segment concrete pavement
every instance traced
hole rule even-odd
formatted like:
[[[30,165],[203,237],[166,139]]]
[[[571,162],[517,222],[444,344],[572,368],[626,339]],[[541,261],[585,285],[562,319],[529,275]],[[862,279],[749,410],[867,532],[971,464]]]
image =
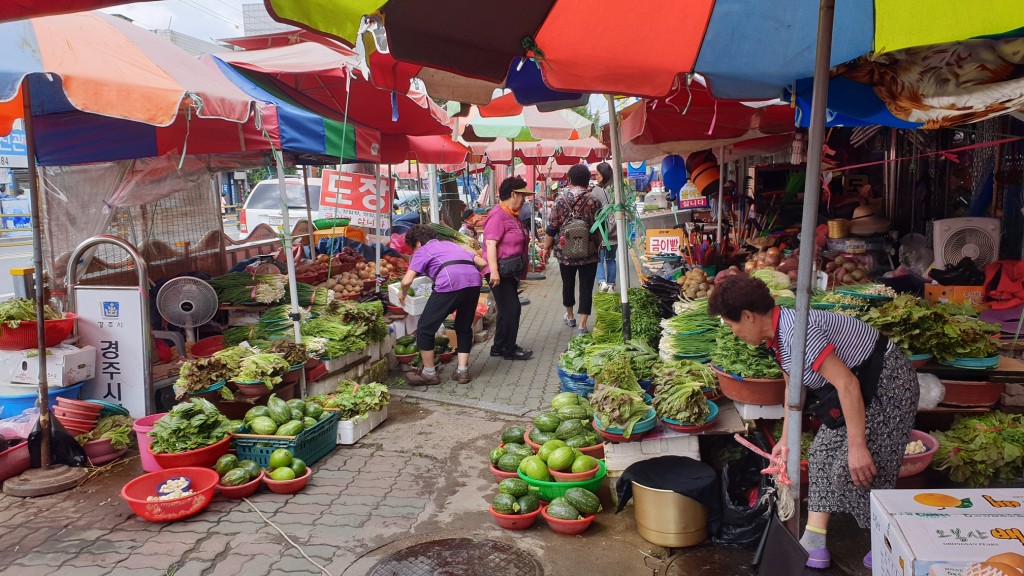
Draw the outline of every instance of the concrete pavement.
[[[600,495],[605,508],[585,535],[572,537],[555,535],[541,520],[528,531],[510,532],[497,528],[486,509],[497,488],[486,464],[486,453],[498,443],[501,429],[528,421],[523,415],[541,407],[558,389],[554,363],[573,332],[562,324],[557,276],[549,274],[549,279],[526,288],[532,303],[524,309],[521,343],[535,350],[535,359],[520,363],[489,358],[489,344],[475,347],[472,365],[474,381],[465,387],[449,382],[437,387],[395,387],[387,421],[354,446],[341,446],[315,465],[311,483],[299,494],[284,497],[262,490],[244,503],[218,497],[197,517],[170,524],[152,524],[138,519],[118,496],[122,485],[142,472],[137,457],[105,469],[76,490],[54,496],[25,500],[0,495],[0,575],[22,576],[75,575],[154,576],[324,574],[289,543],[289,539],[332,576],[371,575],[380,560],[411,545],[446,538],[502,541],[534,560],[544,575],[671,574],[730,576],[748,575],[751,550],[706,545],[674,552],[647,543],[637,535],[631,507],[614,515],[606,481]],[[832,530],[835,569],[817,574],[869,574],[859,563],[867,547],[866,534],[841,523]],[[476,572],[461,569],[449,573],[471,576],[496,573],[482,567]]]

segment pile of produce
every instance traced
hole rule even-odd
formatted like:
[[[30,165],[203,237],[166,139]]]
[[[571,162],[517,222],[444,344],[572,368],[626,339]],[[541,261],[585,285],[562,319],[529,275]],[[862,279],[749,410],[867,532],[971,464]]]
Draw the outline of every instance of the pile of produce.
[[[279,274],[260,274],[254,275],[243,272],[232,272],[210,279],[209,283],[216,291],[219,303],[237,306],[251,304],[272,304],[280,301],[285,297],[287,278]]]
[[[1024,475],[1024,415],[1012,415],[997,411],[993,411],[981,415],[957,416],[951,428],[946,432],[931,432],[940,444],[931,466],[939,470],[948,470],[952,481],[966,483],[973,487],[988,486],[992,480],[1011,482],[1018,480]]]
[[[708,276],[704,270],[700,268],[693,268],[681,276],[677,281],[680,287],[679,296],[685,300],[690,300],[701,299],[709,297],[713,290],[712,280]]]
[[[854,257],[843,255],[836,255],[834,258],[825,260],[824,269],[829,278],[829,285],[849,285],[858,284],[870,279],[870,275],[865,265],[860,262],[860,260]]]
[[[325,409],[339,411],[340,420],[350,420],[359,416],[364,416],[370,412],[382,410],[390,403],[390,392],[385,385],[378,383],[358,384],[351,381],[341,381],[331,394],[312,396],[307,398],[308,403],[318,405]]]
[[[528,483],[519,478],[505,478],[498,486],[499,493],[492,500],[491,506],[496,513],[509,515],[533,513],[540,508],[540,500],[536,493],[530,491]]]
[[[620,355],[607,361],[604,367],[595,378],[596,385],[594,391],[589,398],[589,402],[602,427],[622,429],[624,438],[629,438],[635,425],[647,415],[648,408],[643,398],[643,390],[639,385],[628,358]]]
[[[894,343],[909,354],[931,354],[940,361],[948,361],[957,357],[966,358],[985,358],[998,355],[998,342],[992,337],[1000,332],[1000,325],[983,322],[976,317],[976,312],[971,305],[941,304],[932,305],[910,295],[901,295],[884,305],[871,308],[860,315],[861,319],[877,329]]]
[[[623,326],[622,311],[619,293],[596,293],[593,298],[594,327],[592,334],[595,343],[619,343],[623,341]]]
[[[286,340],[275,340],[268,349],[268,352],[280,354],[285,361],[291,366],[297,366],[305,364],[311,357],[305,344],[298,344],[292,341]]]
[[[235,382],[248,383],[263,382],[269,390],[281,382],[285,373],[290,370],[291,366],[281,354],[256,351],[258,352],[247,355],[240,359],[238,370],[232,375],[231,380]]]
[[[551,402],[551,410],[542,413],[535,417],[533,421],[534,426],[528,436],[529,440],[539,445],[543,445],[553,440],[557,440],[567,447],[576,449],[595,445],[602,442],[591,426],[591,422],[594,412],[588,404],[587,400],[573,393],[567,392],[556,395]]]
[[[536,455],[529,455],[521,461],[518,470],[530,479],[546,482],[554,481],[551,471],[577,474],[593,471],[599,467],[599,461],[595,458],[566,445],[565,441],[554,439],[542,444]]]
[[[24,321],[36,321],[36,304],[34,300],[23,298],[15,298],[6,301],[0,302],[0,325],[4,325],[10,328],[16,328]],[[56,320],[63,319],[65,315],[52,309],[48,305],[44,305],[44,320]]]
[[[630,307],[631,333],[631,338],[656,346],[660,336],[661,330],[660,322],[662,309],[659,299],[650,291],[641,287],[632,287],[627,290],[627,299]]]
[[[445,240],[454,242],[462,246],[468,250],[479,255],[481,252],[481,248],[477,240],[469,237],[449,227],[439,224],[431,224],[436,234],[436,238],[440,240]]]
[[[811,304],[826,304],[861,307],[864,307],[866,303],[864,299],[853,296],[842,294],[832,291],[824,291],[816,289],[812,293]]]
[[[808,460],[810,449],[814,439],[814,433],[805,429],[802,431],[801,438],[801,461],[805,461]],[[776,423],[772,430],[772,436],[776,443],[781,439],[783,432],[784,424],[784,420],[779,419]]]
[[[525,430],[520,427],[512,427],[504,430],[501,437],[502,445],[489,451],[488,458],[492,465],[504,472],[516,472],[523,459],[534,454],[532,449],[524,443]]]
[[[567,351],[561,354],[558,366],[566,372],[577,375],[587,373],[585,354],[589,347],[593,346],[594,342],[591,334],[582,334],[572,338],[569,342]]]
[[[377,276],[376,262],[362,262],[357,264],[355,270],[359,278],[365,282],[375,280]],[[391,265],[385,261],[382,261],[381,267],[385,274],[389,274]]]
[[[650,292],[658,299],[660,308],[659,316],[663,318],[670,316],[672,312],[672,305],[679,300],[680,290],[679,285],[673,282],[656,275],[651,275],[644,284],[644,288]]]
[[[178,404],[156,422],[153,429],[148,434],[151,439],[150,450],[154,453],[179,453],[203,448],[224,440],[239,428],[240,422],[230,420],[221,414],[213,404],[202,398],[194,398],[189,401]]]
[[[206,389],[218,382],[228,380],[233,373],[225,361],[218,356],[214,356],[190,359],[183,363],[179,372],[179,377],[174,384],[175,396],[179,399],[189,392],[197,392]]]
[[[763,346],[751,346],[733,335],[730,329],[722,326],[717,333],[715,348],[711,356],[713,364],[724,372],[754,379],[779,379],[783,377],[781,369],[771,355],[770,351]]]
[[[296,399],[285,401],[279,398],[275,394],[271,394],[266,406],[255,406],[246,413],[242,421],[246,431],[250,433],[260,435],[293,437],[330,416],[319,404]]]
[[[775,247],[770,247],[753,255],[744,265],[744,272],[749,273],[766,268],[774,268],[780,265],[782,261],[782,254],[779,248]]]
[[[710,413],[704,391],[717,390],[717,380],[709,369],[704,365],[696,362],[683,360],[658,365],[654,371],[655,393],[652,404],[659,417],[672,419],[682,423],[702,424]]]
[[[636,378],[640,380],[651,380],[654,366],[659,362],[657,351],[643,342],[636,340],[632,340],[624,344],[597,344],[589,345],[583,353],[586,373],[596,378],[605,368],[606,363],[613,358],[620,357],[627,359]]]
[[[581,488],[574,487],[567,490],[564,496],[554,498],[549,504],[546,510],[548,516],[562,520],[578,520],[583,519],[585,515],[595,514],[601,510],[600,502],[595,495]]]
[[[368,326],[362,324],[348,323],[336,316],[324,315],[305,322],[301,324],[301,332],[303,339],[310,338],[322,338],[326,340],[324,357],[329,359],[339,357],[348,353],[364,349],[368,342],[367,336]]]
[[[272,452],[268,462],[269,466],[267,475],[271,481],[286,481],[293,480],[306,474],[307,470],[307,466],[301,459],[295,458],[288,449],[281,448]]]
[[[95,428],[91,432],[75,436],[80,446],[90,441],[109,438],[113,449],[120,450],[131,446],[133,435],[133,421],[131,417],[120,415],[103,416],[98,420]]]
[[[363,289],[363,280],[356,271],[348,271],[336,275],[328,279],[326,283],[327,288],[333,291],[338,297],[345,298],[361,295]]]
[[[220,477],[219,484],[223,486],[231,487],[244,485],[260,476],[261,469],[255,461],[247,460],[239,461],[237,457],[233,454],[226,454],[218,459],[213,468]]]
[[[770,292],[774,295],[789,293],[785,295],[794,295],[789,289],[791,285],[790,277],[786,274],[778,271],[773,268],[762,268],[752,273],[751,277],[756,278],[764,282],[768,287]]]
[[[396,343],[395,354],[401,356],[416,354],[419,352],[416,342],[416,337],[413,335],[406,335],[397,339]]]
[[[659,349],[662,360],[669,361],[678,358],[690,358],[703,359],[708,357],[714,348],[716,331],[721,325],[720,318],[709,318],[707,299],[683,303],[676,307],[676,315],[661,322],[662,330]]]
[[[351,269],[357,264],[366,261],[359,252],[350,247],[346,246],[339,251],[335,253],[331,257],[332,266],[331,271],[348,268]]]

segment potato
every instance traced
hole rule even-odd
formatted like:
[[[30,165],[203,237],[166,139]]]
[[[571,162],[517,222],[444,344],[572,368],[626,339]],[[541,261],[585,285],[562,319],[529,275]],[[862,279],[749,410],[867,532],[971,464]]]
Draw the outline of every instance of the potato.
[[[860,281],[864,279],[866,275],[862,269],[856,269],[850,273],[854,281]]]
[[[836,269],[838,265],[833,261],[831,262],[827,262],[825,266],[825,269],[826,273],[831,273],[836,270]]]
[[[698,285],[698,289],[701,291],[705,291],[706,292],[709,288],[710,287],[708,283],[707,282],[703,282]]]
[[[701,290],[696,293],[696,297],[699,298],[704,298],[708,296],[708,295],[707,291],[703,290]]]
[[[843,264],[843,269],[847,272],[851,272],[857,268],[856,264],[852,262],[848,261],[844,263]]]
[[[842,256],[838,256],[833,260],[836,264],[841,266],[847,262],[846,258]]]

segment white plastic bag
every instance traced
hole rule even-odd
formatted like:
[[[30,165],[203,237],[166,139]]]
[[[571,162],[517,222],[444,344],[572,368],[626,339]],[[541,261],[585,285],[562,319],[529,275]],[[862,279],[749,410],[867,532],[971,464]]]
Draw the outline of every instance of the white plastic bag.
[[[39,410],[36,408],[31,408],[24,411],[20,414],[10,418],[0,420],[0,436],[10,439],[16,438],[23,439],[27,439],[32,430],[39,418]]]

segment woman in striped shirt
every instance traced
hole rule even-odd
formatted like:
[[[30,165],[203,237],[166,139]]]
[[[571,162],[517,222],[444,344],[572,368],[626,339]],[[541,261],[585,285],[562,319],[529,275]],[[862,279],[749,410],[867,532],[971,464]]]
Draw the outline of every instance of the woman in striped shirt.
[[[894,487],[916,413],[919,391],[916,374],[906,356],[873,328],[860,320],[839,313],[811,311],[808,323],[803,383],[809,397],[805,406],[824,423],[816,434],[809,456],[808,520],[801,543],[809,554],[808,567],[824,569],[830,567],[830,556],[826,544],[827,526],[831,513],[851,513],[863,529],[870,527],[869,491]],[[788,385],[793,350],[795,311],[777,307],[766,285],[758,279],[736,275],[717,286],[709,301],[709,314],[721,316],[737,337],[752,345],[766,344],[781,367]],[[782,436],[772,452],[778,457],[786,445],[787,421]],[[870,568],[870,551],[863,561]]]

